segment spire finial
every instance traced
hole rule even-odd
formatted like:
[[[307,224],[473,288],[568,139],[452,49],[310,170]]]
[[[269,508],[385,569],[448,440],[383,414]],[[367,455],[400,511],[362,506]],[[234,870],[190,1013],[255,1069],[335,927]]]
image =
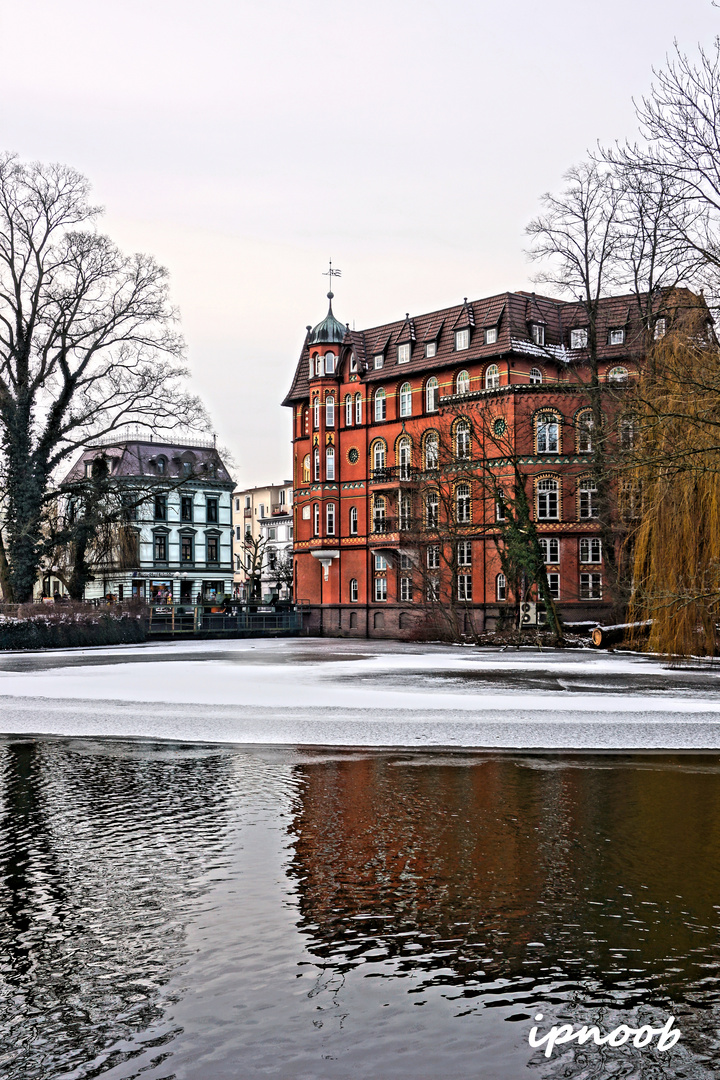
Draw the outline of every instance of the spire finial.
[[[332,281],[333,277],[341,277],[341,270],[333,269],[331,258],[329,261],[329,270],[323,273],[323,276],[329,276],[330,291],[326,294],[330,302],[330,308],[331,310],[331,305],[334,294],[332,290]]]

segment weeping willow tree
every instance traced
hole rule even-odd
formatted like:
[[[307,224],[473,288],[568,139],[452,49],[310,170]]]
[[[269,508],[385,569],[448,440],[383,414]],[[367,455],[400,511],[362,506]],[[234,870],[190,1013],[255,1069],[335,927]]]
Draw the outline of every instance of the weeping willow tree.
[[[630,603],[631,621],[651,621],[648,649],[670,655],[717,654],[720,641],[718,626],[720,619],[720,350],[713,333],[705,305],[675,312],[668,332],[653,344],[647,368],[632,396],[632,414],[619,421],[632,436],[624,438],[628,459],[619,468],[619,510],[632,527],[628,534],[629,557],[633,570],[633,590]]]

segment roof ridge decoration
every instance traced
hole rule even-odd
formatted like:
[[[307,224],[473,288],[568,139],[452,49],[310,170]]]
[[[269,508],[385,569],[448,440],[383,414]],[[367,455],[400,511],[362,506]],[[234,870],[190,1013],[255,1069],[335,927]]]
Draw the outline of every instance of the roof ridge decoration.
[[[423,339],[423,343],[436,342],[439,337],[445,321],[445,315],[440,316],[434,316],[430,321],[425,332]]]
[[[547,325],[547,321],[543,315],[538,305],[535,293],[533,293],[526,303],[526,322],[542,325]]]
[[[490,328],[498,326],[500,322],[506,306],[506,297],[497,297],[489,304],[481,325],[484,328]]]
[[[414,321],[407,312],[396,340],[398,344],[409,342],[413,344],[416,342],[416,333]]]
[[[453,325],[453,329],[468,328],[475,329],[475,319],[474,310],[472,304],[467,302],[469,298],[465,297],[457,317]]]

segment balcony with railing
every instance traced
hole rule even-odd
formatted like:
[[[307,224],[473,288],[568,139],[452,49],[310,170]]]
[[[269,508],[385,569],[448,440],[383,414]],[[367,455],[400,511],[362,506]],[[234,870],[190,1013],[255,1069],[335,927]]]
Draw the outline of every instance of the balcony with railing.
[[[412,468],[406,464],[392,466],[388,466],[380,468],[375,468],[370,471],[370,484],[376,486],[382,486],[391,487],[403,483],[411,483],[414,479],[414,474]]]

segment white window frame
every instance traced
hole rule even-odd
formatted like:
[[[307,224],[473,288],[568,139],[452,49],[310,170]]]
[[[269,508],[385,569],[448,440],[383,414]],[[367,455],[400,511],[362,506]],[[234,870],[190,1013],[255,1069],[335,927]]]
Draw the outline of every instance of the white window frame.
[[[578,515],[581,520],[587,520],[596,519],[599,515],[599,509],[596,502],[597,492],[597,485],[596,481],[590,478],[585,478],[580,481],[578,485]]]
[[[373,362],[373,368],[376,370],[382,369],[384,365],[384,353],[379,353],[374,355]]]
[[[599,573],[580,573],[580,600],[602,600],[602,575]]]
[[[467,524],[471,522],[472,518],[471,495],[471,487],[468,483],[457,484],[455,491],[455,510],[457,523],[462,524]]]
[[[412,602],[412,578],[405,576],[401,576],[400,581],[400,600],[403,602]]]
[[[583,565],[602,565],[602,540],[598,537],[581,537],[579,544],[579,562]]]
[[[458,566],[472,566],[472,542],[469,540],[459,540],[457,546],[457,562]]]
[[[625,342],[625,329],[621,327],[616,327],[609,330],[608,344],[612,346],[623,345]]]
[[[398,364],[405,364],[410,362],[411,356],[411,348],[410,343],[400,343],[397,348],[397,360]]]
[[[436,471],[439,467],[439,440],[436,433],[432,432],[426,436],[423,449],[424,464],[426,471]],[[432,447],[432,453],[428,453],[429,447]]]
[[[464,329],[456,330],[454,340],[455,352],[469,350],[470,338],[470,331],[468,327]]]
[[[456,376],[456,393],[464,395],[470,392],[470,377],[469,373],[465,368]]]
[[[496,325],[495,327],[487,327],[484,332],[484,344],[489,345],[496,344],[498,340],[498,329]]]
[[[458,601],[472,602],[472,574],[457,574],[457,595]]]
[[[436,377],[432,376],[427,381],[425,387],[425,411],[428,413],[436,413],[439,408],[439,384]]]
[[[354,603],[358,602],[359,595],[358,580],[354,578],[350,579],[349,588],[350,602]]]
[[[411,417],[412,413],[412,388],[410,382],[406,382],[401,385],[399,392],[399,414],[401,418]]]
[[[375,391],[374,398],[374,419],[376,423],[384,421],[386,419],[387,411],[387,403],[386,392],[384,388],[380,387]]]
[[[440,569],[440,548],[438,544],[428,545],[426,552],[426,564],[428,569]]]
[[[326,446],[326,480],[335,480],[335,452],[333,446]]]
[[[317,538],[320,534],[320,508],[319,503],[313,503],[313,536]]]
[[[495,586],[496,596],[496,600],[500,602],[505,602],[507,599],[507,580],[504,573],[498,573],[496,576]]]
[[[536,367],[530,368],[529,377],[529,383],[532,385],[538,385],[542,384],[543,379],[542,370]]]
[[[351,506],[349,513],[349,533],[352,537],[358,535],[358,512],[356,506]]]
[[[381,575],[374,578],[374,602],[378,603],[387,602],[387,576]]]
[[[539,413],[535,419],[536,431],[536,453],[541,454],[558,454],[560,450],[560,422],[556,414],[551,412]]]
[[[554,600],[560,600],[560,576],[559,572],[546,573],[550,594]]]
[[[319,447],[315,447],[313,453],[313,476],[314,482],[320,482],[320,452]]]
[[[362,393],[356,393],[355,398],[355,423],[358,425],[362,424]]]
[[[553,478],[539,478],[536,485],[536,516],[539,521],[559,521],[560,499],[559,481]]]
[[[545,347],[545,325],[541,323],[531,323],[530,330],[532,343],[539,347]]]
[[[436,356],[437,352],[437,342],[433,341],[431,342],[427,342],[425,346],[425,358],[432,358]]]
[[[326,428],[334,428],[335,422],[335,400],[334,395],[328,395],[325,400],[325,424]]]
[[[490,364],[486,370],[484,379],[485,389],[497,389],[500,385],[500,373],[498,365],[494,364]]]
[[[577,328],[570,331],[570,346],[572,350],[586,348],[588,344],[588,328]]]
[[[353,425],[353,405],[352,396],[349,394],[345,396],[345,424],[347,428]]]
[[[542,537],[539,540],[539,544],[543,553],[543,560],[546,565],[560,564],[560,543],[559,539],[554,537],[550,538]]]
[[[326,536],[335,536],[335,504],[329,501],[326,505]]]

